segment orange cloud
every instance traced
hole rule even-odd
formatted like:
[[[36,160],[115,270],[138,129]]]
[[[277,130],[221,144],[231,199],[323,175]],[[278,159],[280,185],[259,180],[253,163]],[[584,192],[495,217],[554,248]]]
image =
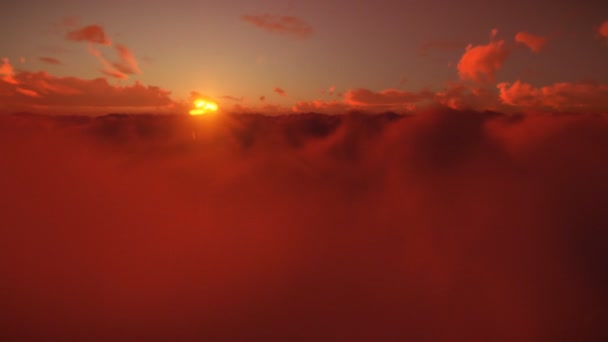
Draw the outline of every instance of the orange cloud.
[[[14,75],[18,85],[11,85],[3,89],[0,101],[10,107],[28,110],[40,106],[62,110],[84,108],[93,110],[98,109],[104,110],[109,108],[124,109],[151,108],[165,108],[174,104],[170,96],[170,92],[154,86],[145,86],[138,82],[128,86],[111,86],[105,78],[99,78],[90,80],[73,77],[56,77],[44,72],[21,72]]]
[[[287,96],[287,95],[286,91],[281,88],[276,87],[276,88],[273,89],[274,92],[281,96]]]
[[[62,65],[62,62],[59,60],[55,58],[51,57],[40,57],[39,60],[46,63],[54,65]]]
[[[608,85],[591,82],[582,82],[572,83],[566,82],[556,83],[552,85],[536,88],[528,84],[518,80],[512,84],[508,83],[501,83],[497,85],[500,93],[500,98],[505,104],[533,109],[552,109],[562,111],[608,111]]]
[[[116,67],[116,63],[111,63],[105,58],[100,50],[97,50],[91,43],[88,50],[93,56],[95,56],[104,67],[105,68],[99,71],[104,75],[119,79],[127,79],[128,75]],[[126,70],[130,72],[130,69]]]
[[[18,84],[13,75],[14,75],[14,70],[8,58],[4,58],[2,59],[2,63],[0,66],[0,75],[2,75],[2,80],[7,83],[12,84]]]
[[[394,89],[388,89],[378,92],[374,92],[370,90],[362,88],[347,91],[344,97],[345,103],[351,106],[364,107],[376,107],[381,108],[404,107],[407,109],[413,109],[419,103],[426,100],[431,100],[434,95],[432,92],[428,91],[411,92]]]
[[[105,33],[102,27],[98,25],[90,25],[77,30],[69,31],[66,35],[66,39],[68,40],[80,42],[86,42],[100,44],[109,46],[112,43]]]
[[[532,51],[536,53],[540,52],[546,47],[547,43],[547,38],[539,36],[530,33],[524,32],[518,32],[515,36],[515,41],[522,44],[526,45]]]
[[[219,96],[218,99],[227,100],[238,102],[242,102],[244,99],[244,97],[238,98],[233,96],[225,95],[223,96]]]
[[[125,46],[120,44],[116,44],[116,49],[120,58],[120,61],[113,64],[113,66],[121,72],[125,74],[137,74],[141,73],[139,66],[134,54],[132,53],[130,49]]]
[[[496,94],[488,89],[480,87],[469,87],[461,83],[450,83],[441,91],[436,93],[434,97],[434,101],[442,106],[457,110],[477,110],[481,111],[488,110],[497,110],[500,104],[500,102]]]
[[[293,16],[285,16],[266,14],[261,15],[243,15],[241,19],[259,28],[269,32],[287,35],[297,38],[304,39],[310,37],[313,31],[311,26],[300,18]]]
[[[474,46],[470,43],[467,47],[457,66],[461,80],[471,80],[482,83],[489,83],[494,82],[496,73],[502,66],[509,55],[509,51],[505,45],[505,40],[496,41],[492,40],[486,45],[480,45]],[[492,38],[496,34],[493,30]]]
[[[264,96],[260,96],[259,99],[261,101],[265,101],[266,97]]]

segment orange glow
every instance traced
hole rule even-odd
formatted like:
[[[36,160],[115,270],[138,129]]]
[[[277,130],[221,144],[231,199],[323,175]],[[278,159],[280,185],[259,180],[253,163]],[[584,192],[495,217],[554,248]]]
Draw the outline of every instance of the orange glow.
[[[190,115],[203,115],[208,113],[217,112],[218,110],[218,105],[212,101],[200,99],[197,99],[194,103],[194,109],[190,110]]]

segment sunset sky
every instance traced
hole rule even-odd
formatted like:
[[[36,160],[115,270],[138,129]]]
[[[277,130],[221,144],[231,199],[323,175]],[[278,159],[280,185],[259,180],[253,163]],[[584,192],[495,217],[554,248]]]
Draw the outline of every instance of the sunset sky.
[[[608,23],[608,14],[602,1],[512,1],[489,4],[482,0],[443,1],[391,0],[369,1],[324,0],[298,1],[245,0],[219,1],[154,0],[143,2],[111,0],[100,2],[60,0],[23,0],[2,5],[0,57],[4,58],[0,71],[4,81],[0,86],[0,95],[6,110],[55,110],[165,109],[191,100],[192,91],[218,102],[223,109],[307,110],[330,111],[348,108],[392,110],[410,109],[431,103],[480,109],[499,109],[606,110],[608,106]],[[107,87],[104,100],[87,93]],[[110,96],[118,96],[117,87],[126,87],[113,104]],[[97,78],[105,78],[110,85],[92,83]],[[43,79],[56,87],[40,86]],[[157,88],[131,87],[136,83]]]

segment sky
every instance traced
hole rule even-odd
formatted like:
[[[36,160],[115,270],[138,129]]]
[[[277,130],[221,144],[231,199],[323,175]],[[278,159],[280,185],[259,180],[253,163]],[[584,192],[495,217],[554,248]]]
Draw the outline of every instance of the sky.
[[[167,1],[155,0],[145,2],[108,0],[94,3],[63,0],[38,1],[26,0],[3,5],[0,29],[5,33],[0,41],[1,75],[4,81],[0,88],[5,110],[28,109],[50,111],[131,109],[167,111],[182,111],[189,106],[195,92],[228,110],[295,111],[311,110],[333,112],[349,109],[408,110],[433,103],[459,108],[514,110],[607,110],[608,77],[608,14],[602,1],[511,1],[492,4],[479,0],[443,1],[361,1],[319,0],[305,1]],[[111,106],[93,95],[65,89],[90,88],[77,82],[89,83],[104,77],[109,88],[130,91],[130,98],[140,95],[138,100],[128,101],[124,96]],[[59,86],[52,90],[40,88],[41,78]]]

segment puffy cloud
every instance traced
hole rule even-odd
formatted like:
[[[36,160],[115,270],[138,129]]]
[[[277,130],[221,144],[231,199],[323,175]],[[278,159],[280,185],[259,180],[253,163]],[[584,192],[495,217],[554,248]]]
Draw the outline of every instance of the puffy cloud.
[[[347,91],[344,97],[345,103],[351,106],[384,109],[394,108],[395,109],[411,109],[415,108],[417,104],[424,101],[433,99],[434,94],[432,92],[424,90],[416,92],[411,92],[394,89],[387,89],[379,92],[375,92],[368,89],[360,88]]]
[[[281,34],[303,39],[311,36],[313,31],[311,26],[300,18],[293,16],[284,16],[278,15],[265,14],[261,15],[244,15],[240,18],[244,21],[269,32]]]
[[[281,96],[287,96],[287,95],[286,91],[281,88],[277,87],[276,86],[273,90],[275,93]]]
[[[531,109],[550,109],[562,111],[608,111],[608,85],[591,82],[584,82],[570,83],[566,82],[556,83],[552,85],[536,88],[529,84],[518,80],[512,84],[508,83],[501,83],[497,85],[500,92],[500,98],[506,104]]]
[[[3,88],[0,97],[0,101],[9,107],[21,110],[31,110],[37,108],[46,108],[46,110],[55,112],[63,110],[73,112],[81,109],[92,111],[116,110],[147,109],[151,110],[167,108],[175,104],[170,97],[170,92],[154,86],[145,86],[138,82],[132,85],[122,86],[111,86],[106,79],[102,78],[89,80],[72,77],[56,77],[44,72],[21,72],[14,75],[17,84]]]
[[[18,83],[15,79],[13,75],[14,75],[14,70],[8,58],[3,58],[2,60],[2,64],[0,64],[0,74],[2,77],[2,81],[12,84],[16,84]]]
[[[62,65],[63,63],[58,59],[51,57],[40,57],[39,60],[46,63],[54,65]]]
[[[444,89],[436,93],[434,99],[435,102],[443,106],[456,110],[476,110],[480,111],[489,110],[499,110],[500,102],[495,91],[481,87],[470,87],[461,83],[456,82],[447,84]]]
[[[496,41],[492,39],[487,45],[475,45],[469,44],[457,65],[461,80],[471,80],[482,83],[490,83],[494,82],[496,73],[503,65],[509,55],[509,51],[505,44],[505,40],[498,40]],[[495,35],[493,30],[493,36]]]
[[[601,35],[599,36],[608,40],[608,20],[607,20],[601,24],[598,28],[598,34]]]
[[[80,42],[86,42],[100,44],[109,46],[112,43],[102,27],[98,25],[89,25],[77,30],[69,31],[65,36],[67,40],[75,41]]]
[[[522,44],[526,45],[532,51],[536,53],[540,52],[546,47],[547,43],[547,38],[535,35],[530,33],[524,32],[518,32],[515,36],[515,41]]]

